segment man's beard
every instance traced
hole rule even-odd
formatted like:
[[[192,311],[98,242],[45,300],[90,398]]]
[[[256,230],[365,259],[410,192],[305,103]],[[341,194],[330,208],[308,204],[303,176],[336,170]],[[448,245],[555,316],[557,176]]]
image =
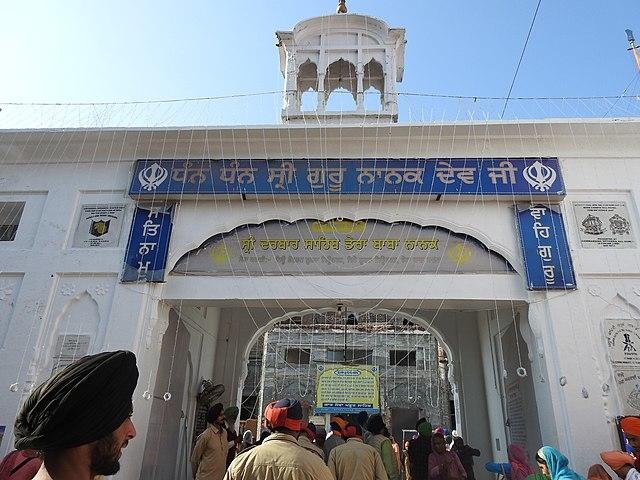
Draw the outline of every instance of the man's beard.
[[[91,465],[91,472],[97,475],[112,475],[118,472],[120,468],[119,458],[122,446],[118,444],[112,432],[106,436],[96,441],[92,452]]]

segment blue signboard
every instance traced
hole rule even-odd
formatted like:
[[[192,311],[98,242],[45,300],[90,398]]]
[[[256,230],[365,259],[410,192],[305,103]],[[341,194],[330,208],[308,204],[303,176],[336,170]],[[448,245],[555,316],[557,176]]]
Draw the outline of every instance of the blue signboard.
[[[149,198],[222,194],[250,194],[263,195],[286,194],[414,194],[467,196],[484,195],[513,197],[522,196],[543,201],[558,200],[566,195],[558,158],[465,158],[393,159],[380,158],[376,159],[307,159],[285,160],[280,159],[234,160],[137,160],[129,192],[135,198]]]
[[[531,205],[516,208],[520,240],[523,253],[526,272],[528,289],[533,290],[562,289],[568,290],[577,288],[562,215],[557,207],[545,205]]]
[[[163,282],[172,227],[172,207],[164,208],[151,207],[147,208],[138,206],[135,211],[128,243],[126,253],[122,276],[122,282]]]

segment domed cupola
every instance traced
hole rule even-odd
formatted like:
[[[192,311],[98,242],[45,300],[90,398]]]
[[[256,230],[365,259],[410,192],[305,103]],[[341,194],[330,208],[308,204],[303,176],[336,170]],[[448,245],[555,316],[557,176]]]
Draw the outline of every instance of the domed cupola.
[[[284,123],[303,123],[317,121],[332,123],[366,123],[397,122],[398,111],[396,83],[402,81],[404,61],[405,30],[401,28],[389,28],[385,22],[370,16],[346,13],[345,1],[341,1],[336,14],[312,18],[299,22],[292,31],[277,31],[281,71],[284,77],[284,102],[281,116]],[[355,104],[354,109],[331,111],[326,107],[330,96],[336,90],[351,94]],[[303,109],[303,94],[311,91],[317,93],[317,101],[312,109]],[[379,109],[372,109],[369,101],[365,107],[365,92],[379,91]]]

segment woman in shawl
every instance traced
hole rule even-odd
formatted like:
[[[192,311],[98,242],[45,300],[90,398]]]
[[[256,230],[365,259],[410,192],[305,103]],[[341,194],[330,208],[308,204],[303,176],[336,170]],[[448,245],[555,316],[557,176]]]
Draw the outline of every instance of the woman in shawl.
[[[536,453],[536,460],[540,469],[544,475],[552,480],[585,480],[581,476],[569,468],[567,457],[554,448],[548,446],[544,446]]]
[[[509,480],[524,480],[530,475],[534,475],[535,471],[528,462],[526,451],[518,444],[512,443],[507,448],[508,457],[509,463],[500,463],[490,462],[485,465],[485,469],[492,473],[501,474]]]
[[[457,455],[451,451],[447,451],[443,433],[434,433],[431,438],[432,446],[432,451],[429,455],[428,460],[428,466],[429,478],[432,480],[459,480],[466,479],[467,474]]]

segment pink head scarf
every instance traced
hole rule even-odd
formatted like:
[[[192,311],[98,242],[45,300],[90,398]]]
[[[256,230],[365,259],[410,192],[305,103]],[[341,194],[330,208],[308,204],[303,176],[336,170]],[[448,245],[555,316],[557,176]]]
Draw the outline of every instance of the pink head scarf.
[[[511,465],[511,480],[525,480],[527,476],[535,474],[534,469],[529,465],[526,452],[519,444],[510,444],[507,449],[509,462]]]

